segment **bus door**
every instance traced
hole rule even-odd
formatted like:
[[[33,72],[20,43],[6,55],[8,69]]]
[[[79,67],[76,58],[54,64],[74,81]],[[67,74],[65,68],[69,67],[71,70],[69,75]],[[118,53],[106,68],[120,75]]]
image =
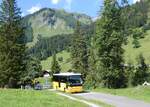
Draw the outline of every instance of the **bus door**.
[[[67,84],[67,76],[61,76],[60,79],[60,87],[63,92],[66,88]]]

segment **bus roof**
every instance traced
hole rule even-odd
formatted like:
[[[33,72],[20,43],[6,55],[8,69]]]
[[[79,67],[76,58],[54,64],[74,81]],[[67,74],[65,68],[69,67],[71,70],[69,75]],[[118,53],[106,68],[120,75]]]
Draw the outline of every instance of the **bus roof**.
[[[52,74],[55,76],[71,76],[78,75],[82,75],[79,73],[59,73],[57,74]]]

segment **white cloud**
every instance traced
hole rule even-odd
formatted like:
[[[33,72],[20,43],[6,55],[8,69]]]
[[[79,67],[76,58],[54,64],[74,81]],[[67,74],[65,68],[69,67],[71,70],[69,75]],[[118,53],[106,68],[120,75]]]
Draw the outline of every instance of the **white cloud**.
[[[64,8],[67,10],[71,10],[72,0],[65,0],[66,4]]]
[[[94,22],[98,19],[100,18],[98,17],[93,17],[92,19]]]
[[[59,0],[51,0],[52,4],[56,4],[55,5],[59,3],[61,1]]]
[[[36,4],[38,5],[33,6],[28,10],[26,11],[31,14],[35,12],[40,10],[42,8],[40,4]]]
[[[21,13],[21,16],[24,17],[26,15],[23,13]]]
[[[133,0],[133,3],[139,2],[141,0]]]

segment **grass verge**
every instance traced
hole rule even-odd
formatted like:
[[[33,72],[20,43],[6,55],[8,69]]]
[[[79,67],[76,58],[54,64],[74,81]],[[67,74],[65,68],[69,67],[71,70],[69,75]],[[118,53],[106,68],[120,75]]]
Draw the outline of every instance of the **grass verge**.
[[[114,89],[100,88],[95,89],[94,91],[98,92],[107,93],[115,95],[124,96],[135,99],[140,100],[147,102],[150,102],[150,86],[137,86],[139,87],[132,88],[118,89]]]
[[[40,91],[24,90],[14,90],[0,89],[0,107],[88,107],[88,106],[79,102],[74,101],[70,100],[69,99],[58,95],[53,92],[47,91]]]

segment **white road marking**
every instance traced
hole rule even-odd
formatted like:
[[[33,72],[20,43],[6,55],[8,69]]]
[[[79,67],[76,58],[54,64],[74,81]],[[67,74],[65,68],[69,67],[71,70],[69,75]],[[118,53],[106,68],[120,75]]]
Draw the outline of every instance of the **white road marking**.
[[[63,93],[57,93],[57,94],[68,98],[72,100],[76,101],[89,105],[91,107],[102,107],[97,105],[84,100],[81,100],[71,96],[67,95]]]

